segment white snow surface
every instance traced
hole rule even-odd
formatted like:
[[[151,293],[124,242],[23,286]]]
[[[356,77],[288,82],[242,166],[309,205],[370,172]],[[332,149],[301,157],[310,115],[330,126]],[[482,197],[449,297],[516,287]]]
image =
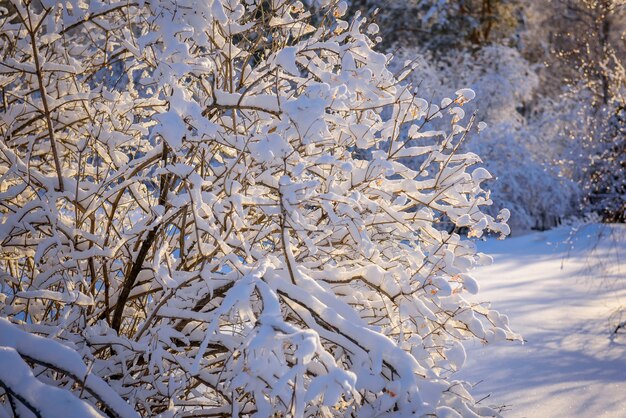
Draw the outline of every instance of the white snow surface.
[[[481,284],[480,300],[492,300],[494,309],[509,316],[512,329],[522,334],[525,344],[505,342],[483,346],[478,342],[467,342],[468,361],[457,377],[475,383],[474,393],[477,400],[489,395],[481,404],[504,406],[502,413],[504,417],[625,417],[626,411],[626,330],[613,334],[616,325],[626,317],[616,313],[620,307],[626,307],[626,225],[586,225],[578,228],[564,227],[545,232],[535,232],[503,241],[491,240],[479,243],[479,249],[495,257],[493,265],[478,269],[473,273]]]

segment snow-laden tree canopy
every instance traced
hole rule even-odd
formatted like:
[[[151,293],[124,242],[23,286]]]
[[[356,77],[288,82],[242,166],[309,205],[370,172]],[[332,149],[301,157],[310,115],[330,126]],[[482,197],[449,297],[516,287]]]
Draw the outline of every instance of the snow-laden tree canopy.
[[[345,2],[325,4],[313,28],[302,2],[238,0],[121,2],[46,1],[11,3],[1,17],[0,200],[0,407],[5,414],[112,416],[419,416],[431,414],[448,417],[494,415],[491,409],[475,405],[466,384],[452,379],[466,358],[460,340],[473,337],[486,342],[514,338],[503,315],[464,299],[479,289],[469,270],[490,260],[457,232],[462,228],[477,237],[487,231],[507,235],[507,210],[496,219],[481,212],[491,202],[481,183],[491,177],[474,153],[459,153],[459,146],[478,125],[461,107],[475,95],[465,88],[438,107],[417,96],[414,87],[401,81],[412,67],[394,75],[386,68],[390,57],[374,51],[377,28],[361,17],[345,22]],[[434,118],[446,119],[446,131],[429,129]],[[407,158],[423,160],[418,170],[405,166]],[[437,227],[442,219],[455,224],[454,230]]]

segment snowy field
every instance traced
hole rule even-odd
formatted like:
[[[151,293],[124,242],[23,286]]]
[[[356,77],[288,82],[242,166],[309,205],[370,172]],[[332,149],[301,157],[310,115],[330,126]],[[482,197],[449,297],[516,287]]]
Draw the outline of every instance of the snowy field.
[[[525,344],[509,343],[483,346],[478,342],[467,342],[468,363],[459,376],[475,383],[476,400],[490,395],[481,402],[490,405],[504,405],[503,415],[507,417],[626,417],[626,330],[612,336],[612,332],[621,320],[616,312],[620,306],[626,307],[626,227],[587,225],[576,231],[566,228],[514,237],[503,241],[492,240],[479,244],[480,249],[494,257],[493,265],[479,269],[475,274],[482,286],[479,299],[496,301],[493,306],[510,317],[512,328],[524,336]]]

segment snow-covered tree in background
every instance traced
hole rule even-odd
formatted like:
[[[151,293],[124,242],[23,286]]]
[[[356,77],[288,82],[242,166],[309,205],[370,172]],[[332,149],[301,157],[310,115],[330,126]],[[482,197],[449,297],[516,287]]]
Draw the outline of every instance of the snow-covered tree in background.
[[[560,127],[558,121],[551,120],[552,126],[532,119],[525,105],[532,102],[539,83],[534,67],[513,48],[501,45],[488,45],[472,51],[468,50],[450,51],[446,55],[436,59],[423,49],[403,47],[396,54],[390,68],[402,67],[404,61],[409,60],[415,66],[415,70],[409,77],[425,97],[429,97],[438,103],[444,93],[455,91],[454,85],[459,82],[476,90],[477,96],[474,102],[464,106],[464,113],[476,111],[479,118],[487,123],[487,128],[462,148],[476,153],[484,159],[486,167],[498,180],[489,186],[496,203],[485,209],[494,216],[503,208],[507,208],[513,213],[509,222],[512,228],[526,230],[533,228],[544,229],[557,225],[560,219],[575,212],[580,194],[575,183],[564,176],[559,167],[551,164],[552,158],[557,158],[561,149],[551,149],[549,139],[554,127]],[[408,165],[421,164],[420,160],[407,163]]]
[[[430,49],[434,53],[438,52],[445,56],[450,49],[462,48],[468,45],[486,45],[512,36],[517,24],[520,5],[518,0],[410,0],[387,2],[376,0],[350,0],[351,10],[358,10],[375,16],[376,21],[382,29],[383,41],[387,46],[398,42],[409,47],[416,45]]]
[[[611,114],[607,115],[603,130],[599,132],[599,146],[595,146],[596,153],[592,155],[588,175],[588,199],[590,206],[598,212],[606,222],[613,222],[626,223],[626,100],[621,103],[613,103],[617,106]]]
[[[534,123],[551,139],[538,148],[541,155],[550,155],[553,163],[561,167],[568,177],[581,184],[582,211],[598,213],[606,222],[623,222],[626,210],[626,188],[624,151],[626,144],[623,110],[626,105],[626,72],[623,58],[626,53],[626,45],[623,41],[626,30],[626,6],[622,0],[560,0],[551,3],[546,14],[546,8],[528,7],[530,34],[524,38],[539,40],[541,46],[533,49],[545,52],[541,57],[548,65],[543,69],[541,77],[545,80],[539,91],[541,98],[536,105]],[[572,27],[581,28],[573,32]]]
[[[459,83],[474,88],[478,94],[479,117],[491,127],[467,148],[484,157],[486,166],[499,182],[491,187],[494,200],[512,210],[511,224],[513,228],[549,228],[557,225],[561,219],[595,212],[608,222],[623,219],[625,205],[622,149],[625,141],[618,128],[625,95],[623,58],[626,53],[623,37],[626,30],[626,8],[622,0],[558,0],[550,2],[531,0],[411,0],[390,4],[377,0],[351,0],[352,9],[373,11],[378,7],[375,17],[386,36],[381,45],[405,60],[416,54],[425,56],[413,77],[425,97],[432,97],[438,102],[441,94],[454,90]],[[493,205],[490,210],[496,214],[499,206]]]
[[[469,269],[490,260],[455,231],[464,227],[477,237],[487,231],[507,235],[507,210],[496,218],[481,212],[492,201],[480,184],[491,177],[475,154],[458,151],[470,132],[476,130],[475,115],[465,119],[462,106],[475,96],[472,90],[462,89],[438,107],[419,97],[411,86],[386,68],[390,57],[373,51],[377,27],[359,17],[344,21],[345,2],[325,4],[317,28],[308,24],[309,14],[300,2],[216,0],[206,2],[159,0],[148,3],[52,1],[17,3],[3,10],[0,33],[2,105],[0,117],[0,407],[4,415],[79,416],[280,416],[461,416],[494,415],[491,409],[475,405],[465,383],[452,380],[466,358],[460,341],[468,337],[488,341],[516,338],[503,315],[463,298],[479,289]],[[411,170],[402,161],[422,157],[421,165]],[[436,225],[443,219],[457,226],[451,233]]]

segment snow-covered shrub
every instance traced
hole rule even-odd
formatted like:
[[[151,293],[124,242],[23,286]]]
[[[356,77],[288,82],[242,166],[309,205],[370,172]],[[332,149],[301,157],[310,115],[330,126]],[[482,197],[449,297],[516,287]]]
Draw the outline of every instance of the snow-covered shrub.
[[[587,215],[593,212],[606,222],[623,222],[626,209],[626,180],[624,174],[626,163],[626,120],[624,100],[617,95],[607,106],[593,107],[594,92],[584,85],[572,88],[553,99],[543,99],[537,105],[530,120],[536,128],[537,136],[531,137],[532,147],[546,164],[551,164],[558,169],[571,184],[577,184],[573,194],[581,212]]]
[[[388,57],[372,50],[376,29],[360,17],[344,22],[344,2],[327,6],[317,28],[307,24],[308,14],[300,2],[155,0],[148,3],[43,1],[43,5],[16,3],[14,13],[1,19],[0,45],[3,106],[0,111],[0,364],[14,363],[21,380],[0,370],[2,413],[21,415],[24,410],[86,416],[104,413],[116,416],[418,416],[433,414],[452,417],[494,414],[489,408],[475,405],[464,383],[451,380],[466,358],[460,340],[474,337],[486,342],[513,338],[505,316],[463,298],[479,289],[468,270],[490,259],[478,253],[472,242],[435,225],[443,217],[479,237],[485,230],[507,235],[506,211],[497,219],[480,211],[492,202],[480,184],[490,176],[474,153],[461,153],[458,148],[474,127],[474,117],[464,119],[462,105],[474,97],[472,90],[460,90],[440,109],[414,94],[413,86],[403,84],[387,69]],[[414,171],[402,163],[404,158],[424,156],[421,166]],[[446,130],[430,131],[433,118],[444,118]],[[52,399],[65,399],[61,409],[51,408]],[[357,158],[366,149],[371,159]]]
[[[446,85],[462,82],[476,90],[478,94],[477,104],[480,108],[480,116],[491,124],[505,122],[519,127],[524,121],[524,114],[523,107],[532,100],[536,89],[539,85],[539,80],[535,70],[537,66],[530,63],[514,48],[496,44],[484,46],[474,51],[463,50],[449,54],[442,58],[442,77]]]
[[[533,151],[528,149],[528,144],[537,134],[531,125],[516,126],[513,124],[500,123],[491,125],[480,134],[480,139],[473,142],[471,149],[483,157],[490,172],[496,177],[496,181],[489,185],[494,204],[489,210],[493,213],[505,207],[512,213],[509,223],[512,230],[549,229],[559,224],[563,219],[576,213],[581,196],[579,187],[570,179],[563,176],[558,166],[540,160]],[[540,141],[546,138],[540,137]]]
[[[553,112],[546,112],[543,119],[533,117],[523,106],[532,101],[538,82],[534,66],[524,59],[515,49],[501,45],[488,45],[474,51],[462,50],[454,51],[438,59],[433,59],[428,52],[417,49],[403,48],[396,53],[390,68],[397,70],[408,59],[416,69],[409,77],[410,81],[419,86],[421,94],[438,103],[445,94],[455,91],[461,83],[477,91],[476,100],[464,106],[464,113],[476,111],[479,119],[487,123],[487,128],[461,148],[480,155],[486,167],[498,181],[489,185],[494,202],[486,211],[494,216],[503,208],[508,208],[511,212],[510,224],[514,229],[547,228],[555,226],[561,218],[575,214],[580,198],[579,189],[572,180],[563,176],[564,167],[556,166],[548,156],[560,152],[549,133],[563,125],[557,121],[552,121],[547,127],[545,117]],[[418,161],[406,163],[411,166],[422,164]]]
[[[549,136],[542,121],[533,118],[531,112],[534,95],[539,86],[539,79],[536,73],[537,66],[530,63],[514,48],[501,45],[488,45],[471,54],[467,52],[451,55],[450,71],[445,73],[448,85],[455,80],[460,80],[478,92],[476,103],[480,108],[479,116],[489,125],[477,139],[469,143],[468,149],[484,158],[486,168],[498,179],[490,188],[495,204],[490,209],[492,214],[505,207],[511,211],[510,226],[523,230],[532,228],[545,229],[557,226],[561,218],[576,214],[580,198],[579,187],[570,179],[566,178],[560,168],[551,160],[546,159],[547,149],[555,146],[553,138]]]

